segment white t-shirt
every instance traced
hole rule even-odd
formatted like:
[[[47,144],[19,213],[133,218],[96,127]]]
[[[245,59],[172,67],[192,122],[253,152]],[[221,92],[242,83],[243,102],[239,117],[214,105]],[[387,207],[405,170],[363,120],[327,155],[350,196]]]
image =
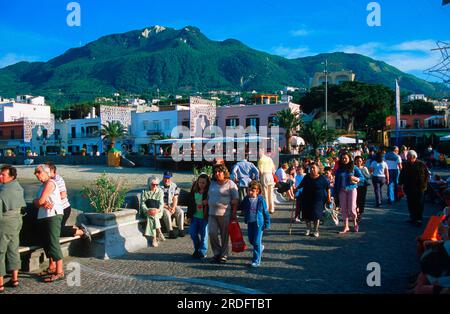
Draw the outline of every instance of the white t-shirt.
[[[385,177],[385,169],[389,169],[388,168],[387,162],[383,161],[380,163],[376,162],[378,161],[373,161],[370,167],[373,168],[373,176],[380,177]]]
[[[275,173],[280,183],[281,182],[286,182],[287,180],[287,175],[285,171],[281,168],[280,168],[275,172],[277,173]]]
[[[54,179],[54,180],[58,186],[60,193],[62,192],[66,192],[67,194],[67,191],[64,179],[59,175],[56,175]],[[63,199],[61,199],[63,209],[64,209],[70,206],[70,204],[68,199],[67,197]]]
[[[61,205],[61,201],[60,192],[58,186],[54,180],[50,178],[50,181],[54,183],[55,187],[53,191],[49,196],[47,200],[51,203],[53,204],[53,208],[49,210],[43,207],[39,208],[37,220],[52,217],[58,215],[63,215],[64,211],[63,212],[63,208]],[[42,194],[44,187],[44,183],[40,188],[38,194],[39,198]]]

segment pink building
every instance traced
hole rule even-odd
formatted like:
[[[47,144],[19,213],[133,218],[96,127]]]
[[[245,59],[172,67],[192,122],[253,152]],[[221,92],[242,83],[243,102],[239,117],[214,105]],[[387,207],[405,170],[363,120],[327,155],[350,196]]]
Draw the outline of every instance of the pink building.
[[[294,112],[300,112],[300,105],[292,103],[284,103],[268,104],[262,104],[246,105],[242,104],[236,105],[229,105],[216,107],[216,120],[213,124],[219,126],[225,133],[226,127],[233,127],[242,126],[244,129],[250,126],[255,126],[258,131],[260,126],[271,127],[274,118],[279,111],[289,108]],[[189,127],[191,118],[190,114],[190,110],[182,110],[178,112],[178,122],[187,127]],[[285,133],[284,129],[280,128],[280,145],[282,148],[285,144],[284,137]],[[224,137],[227,134],[223,134]]]

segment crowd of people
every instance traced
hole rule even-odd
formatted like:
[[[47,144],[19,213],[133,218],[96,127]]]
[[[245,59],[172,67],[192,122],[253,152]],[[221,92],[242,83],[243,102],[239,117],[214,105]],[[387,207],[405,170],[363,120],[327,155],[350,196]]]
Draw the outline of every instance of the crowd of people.
[[[408,222],[416,226],[422,226],[425,194],[430,182],[430,172],[425,163],[419,160],[416,151],[393,146],[387,149],[361,151],[357,149],[344,149],[325,158],[325,151],[313,158],[293,159],[288,163],[284,163],[277,169],[270,155],[262,152],[256,165],[243,158],[229,170],[223,161],[217,161],[210,176],[203,172],[195,179],[185,201],[188,209],[186,213],[180,208],[180,189],[172,179],[174,175],[169,171],[164,172],[162,180],[157,176],[148,177],[147,188],[140,194],[140,212],[146,219],[144,234],[151,238],[152,247],[156,247],[167,238],[185,237],[185,225],[189,225],[189,232],[193,245],[193,258],[206,259],[209,245],[213,254],[211,263],[226,263],[229,255],[229,225],[241,215],[248,226],[248,239],[253,248],[250,266],[257,267],[261,264],[263,249],[262,238],[265,230],[270,228],[270,217],[275,214],[275,193],[283,194],[286,201],[292,201],[295,205],[291,222],[305,223],[305,236],[320,237],[319,228],[324,219],[325,209],[329,207],[338,209],[344,226],[338,233],[343,235],[351,231],[359,232],[365,206],[368,187],[372,184],[375,192],[375,206],[380,207],[398,201],[403,192],[406,196],[410,218]],[[36,167],[34,173],[41,186],[32,206],[37,215],[37,222],[41,244],[49,260],[49,267],[38,275],[46,282],[53,282],[64,278],[63,259],[59,237],[76,236],[91,239],[87,226],[65,226],[71,212],[64,179],[58,175],[54,164],[46,163]],[[22,223],[22,209],[26,207],[23,190],[17,180],[17,169],[6,164],[0,170],[0,292],[4,291],[5,287],[17,287],[20,264],[19,239]],[[5,284],[2,277],[11,272],[11,280]]]

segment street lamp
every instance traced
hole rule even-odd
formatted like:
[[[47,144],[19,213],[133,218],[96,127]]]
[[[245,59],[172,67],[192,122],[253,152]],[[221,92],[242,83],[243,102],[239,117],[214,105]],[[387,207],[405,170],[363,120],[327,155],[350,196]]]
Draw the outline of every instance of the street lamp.
[[[325,67],[324,71],[325,75],[325,128],[328,132],[328,61],[326,58],[325,62],[322,62],[322,63]]]

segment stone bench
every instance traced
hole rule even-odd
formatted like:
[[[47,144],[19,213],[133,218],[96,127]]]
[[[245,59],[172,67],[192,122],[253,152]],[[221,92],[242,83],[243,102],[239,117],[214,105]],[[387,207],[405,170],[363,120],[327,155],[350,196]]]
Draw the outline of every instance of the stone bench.
[[[144,247],[148,243],[143,241],[143,229],[146,219],[137,215],[137,212],[132,213],[127,219],[119,222],[119,218],[114,218],[117,224],[105,222],[105,225],[94,225],[89,223],[89,217],[91,214],[84,214],[83,212],[73,209],[66,225],[78,225],[81,223],[85,224],[92,237],[92,242],[80,240],[80,236],[70,237],[61,237],[60,241],[63,257],[73,256],[82,257],[94,257],[107,259],[113,257],[122,255]],[[38,245],[21,245],[19,249],[22,261],[22,271],[29,272],[39,271],[43,264],[48,262],[42,247]],[[127,195],[124,207],[138,211],[140,204],[139,192],[134,192]],[[188,206],[180,206],[186,214]]]

